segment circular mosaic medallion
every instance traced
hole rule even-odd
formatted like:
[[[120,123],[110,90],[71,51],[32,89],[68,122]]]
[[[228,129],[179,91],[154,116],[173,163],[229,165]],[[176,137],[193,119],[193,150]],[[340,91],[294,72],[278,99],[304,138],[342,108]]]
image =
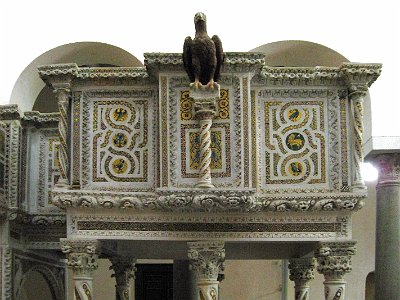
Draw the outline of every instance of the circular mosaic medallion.
[[[128,140],[127,136],[123,133],[119,132],[120,133],[116,133],[113,138],[113,142],[115,146],[120,148],[125,146],[127,144]]]
[[[300,111],[299,110],[295,108],[296,109],[290,109],[288,112],[288,117],[290,121],[294,122],[298,122],[302,117],[302,115]]]
[[[113,171],[117,174],[122,174],[126,172],[128,165],[126,161],[122,158],[118,158],[120,159],[116,159],[112,164]]]
[[[301,133],[297,132],[292,132],[294,133],[290,133],[286,138],[286,145],[290,150],[297,151],[303,148],[305,143],[305,141],[304,137]]]
[[[299,162],[291,162],[289,166],[289,172],[294,176],[298,176],[302,174],[303,170],[303,165]]]
[[[121,122],[126,120],[128,116],[128,113],[126,109],[122,108],[118,108],[114,110],[113,115],[114,120],[118,122]]]

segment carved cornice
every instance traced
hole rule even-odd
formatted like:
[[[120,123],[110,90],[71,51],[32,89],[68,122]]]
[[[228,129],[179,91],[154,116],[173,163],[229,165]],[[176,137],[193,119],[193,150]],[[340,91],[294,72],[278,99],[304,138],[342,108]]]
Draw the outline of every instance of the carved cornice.
[[[66,218],[65,214],[29,214],[23,210],[17,209],[12,209],[12,208],[7,211],[7,216],[8,220],[16,223],[23,224],[27,224],[39,226],[64,226],[66,223]]]
[[[264,66],[259,75],[252,80],[255,84],[283,86],[292,86],[303,85],[307,86],[328,85],[336,85],[341,83],[341,80],[338,68],[330,67],[315,67],[311,68],[303,67],[272,67]]]
[[[0,120],[20,120],[22,116],[22,114],[18,107],[18,105],[14,104],[10,104],[8,105],[0,105]]]
[[[48,85],[53,85],[54,82],[60,82],[69,81],[74,78],[83,80],[90,79],[102,79],[107,78],[111,79],[126,78],[148,78],[147,70],[143,67],[79,67],[74,63],[72,64],[58,64],[42,66],[38,67],[39,75]]]
[[[225,72],[257,72],[261,69],[264,64],[264,54],[260,53],[244,52],[226,52],[222,69],[222,73]],[[159,71],[182,71],[184,70],[183,66],[182,55],[181,53],[144,53],[145,61],[145,65],[149,73],[156,76]]]
[[[60,116],[60,113],[41,113],[37,111],[32,111],[28,112],[25,112],[22,120],[24,124],[35,126],[37,128],[46,128],[57,127],[58,125],[59,120]]]
[[[188,212],[248,212],[271,211],[283,212],[296,211],[355,211],[359,209],[364,205],[363,200],[367,195],[356,193],[301,195],[282,195],[279,197],[274,196],[256,195],[254,190],[224,190],[224,189],[202,190],[177,189],[167,190],[161,189],[154,193],[118,192],[110,191],[82,191],[57,188],[53,190],[53,204],[63,209],[71,207],[76,208],[113,208],[142,210]]]
[[[369,88],[375,80],[380,76],[382,68],[382,64],[372,64],[354,63],[348,62],[350,63],[343,63],[339,68],[340,74],[344,77],[346,81],[350,86],[353,85],[361,86],[365,85]]]
[[[190,264],[190,268],[195,271],[196,271],[200,281],[203,280],[212,280],[217,281],[218,275],[224,271],[224,265],[225,255],[224,242],[212,241],[204,241],[202,242],[188,242],[188,256]]]

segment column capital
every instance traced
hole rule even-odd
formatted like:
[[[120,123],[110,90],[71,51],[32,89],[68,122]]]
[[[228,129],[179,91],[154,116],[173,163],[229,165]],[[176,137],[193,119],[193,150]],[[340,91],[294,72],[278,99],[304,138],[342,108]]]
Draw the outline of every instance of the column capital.
[[[315,258],[311,257],[306,257],[304,258],[298,258],[290,259],[289,262],[289,267],[288,265],[290,272],[289,279],[295,282],[304,282],[304,283],[314,279],[315,277],[314,268],[315,270]]]
[[[319,273],[323,274],[326,280],[339,280],[343,279],[344,275],[352,270],[352,264],[351,257],[356,253],[355,241],[348,241],[344,242],[320,242],[318,249],[314,252],[318,263],[317,270]]]
[[[378,179],[378,183],[384,183],[390,181],[400,181],[400,152],[395,153],[388,153],[380,154],[376,155],[373,159],[375,165],[378,169],[379,175]]]
[[[77,240],[61,239],[61,249],[63,253],[67,255],[67,263],[68,267],[72,268],[75,275],[88,276],[92,276],[93,271],[97,269],[97,257],[96,250],[98,241],[94,240]]]
[[[110,276],[116,279],[116,284],[119,285],[124,285],[129,284],[130,279],[135,278],[135,273],[137,270],[136,266],[135,268],[136,260],[137,259],[127,257],[112,257],[109,259],[112,265],[111,265],[109,269],[115,271],[113,272],[115,273]]]
[[[224,246],[224,242],[214,241],[204,241],[206,242],[200,241],[202,242],[188,242],[188,257],[190,261],[190,265],[191,269],[196,271],[198,276],[200,280],[212,280],[217,281],[219,275],[224,269],[225,251]]]

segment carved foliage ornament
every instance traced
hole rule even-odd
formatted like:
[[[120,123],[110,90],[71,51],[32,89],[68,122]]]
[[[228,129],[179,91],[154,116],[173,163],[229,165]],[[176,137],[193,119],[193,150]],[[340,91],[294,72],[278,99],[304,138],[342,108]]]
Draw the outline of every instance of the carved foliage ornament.
[[[212,280],[216,281],[218,277],[218,274],[224,271],[225,250],[223,242],[189,242],[188,245],[189,249],[188,254],[191,269],[197,272],[198,280]]]

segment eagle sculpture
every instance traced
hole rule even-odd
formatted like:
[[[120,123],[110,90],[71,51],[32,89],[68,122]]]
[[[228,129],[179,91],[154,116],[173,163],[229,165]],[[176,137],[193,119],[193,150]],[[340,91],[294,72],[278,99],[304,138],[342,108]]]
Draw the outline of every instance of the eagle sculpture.
[[[214,82],[219,81],[220,72],[224,57],[221,41],[217,35],[215,35],[210,38],[207,33],[206,24],[206,16],[200,12],[195,15],[194,20],[196,32],[193,41],[190,36],[186,37],[183,49],[183,63],[192,85],[198,88],[202,85],[206,85],[211,88],[214,88]]]

